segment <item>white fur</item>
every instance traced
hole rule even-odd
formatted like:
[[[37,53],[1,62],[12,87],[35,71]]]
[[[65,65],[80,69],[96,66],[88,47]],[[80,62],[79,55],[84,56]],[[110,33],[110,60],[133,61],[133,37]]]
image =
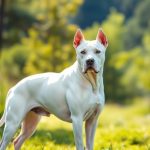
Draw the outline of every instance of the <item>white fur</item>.
[[[13,137],[16,131],[23,121],[22,131],[14,143],[15,147],[15,150],[19,150],[24,141],[33,134],[38,123],[40,119],[40,115],[30,111],[33,108],[37,107],[41,107],[45,110],[51,114],[53,114],[62,120],[69,122],[72,122],[76,147],[77,150],[84,150],[83,142],[82,137],[82,127],[83,121],[85,121],[86,139],[86,150],[93,150],[93,144],[95,131],[98,117],[104,105],[105,97],[104,99],[103,74],[103,66],[105,58],[105,48],[102,44],[95,40],[96,41],[84,41],[78,46],[76,50],[77,56],[77,61],[70,67],[66,69],[60,73],[47,73],[30,76],[24,79],[14,86],[9,92],[7,98],[7,102],[5,108],[5,112],[0,124],[1,126],[5,121],[5,126],[2,141],[0,145],[0,150],[5,150],[8,144]],[[89,58],[93,58],[95,61],[95,68],[98,72],[97,74],[92,71],[88,71],[85,75],[83,71],[85,68],[85,61]],[[81,56],[80,51],[85,48],[87,52],[86,56]],[[101,53],[97,55],[94,51],[96,49],[100,49]]]

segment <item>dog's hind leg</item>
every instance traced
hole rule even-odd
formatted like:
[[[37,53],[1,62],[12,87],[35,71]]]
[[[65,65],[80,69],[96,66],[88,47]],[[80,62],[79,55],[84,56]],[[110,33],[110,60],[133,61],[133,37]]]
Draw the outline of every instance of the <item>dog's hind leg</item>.
[[[19,127],[20,125],[20,121],[18,120],[15,119],[17,118],[12,118],[11,120],[7,121],[7,114],[6,117],[6,121],[3,134],[1,146],[0,144],[0,150],[5,150],[7,146],[13,137],[15,133]]]
[[[17,96],[11,95],[12,96],[8,97],[8,102],[5,108],[6,109],[5,112],[6,110],[5,122],[4,133],[3,131],[2,141],[0,146],[0,150],[6,150],[6,148],[11,140],[12,140],[13,137],[19,127],[27,112],[25,111],[26,109],[26,104],[23,98],[21,98],[18,94]]]
[[[39,122],[41,118],[41,116],[31,111],[26,115],[26,116],[22,124],[21,131],[19,135],[14,141],[14,146],[15,150],[19,150],[26,139],[30,137],[34,132],[37,126],[37,125]]]

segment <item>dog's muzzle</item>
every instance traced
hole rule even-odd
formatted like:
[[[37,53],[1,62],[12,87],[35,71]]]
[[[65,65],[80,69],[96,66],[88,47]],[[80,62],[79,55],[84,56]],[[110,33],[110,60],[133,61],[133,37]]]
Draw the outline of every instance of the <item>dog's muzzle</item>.
[[[86,59],[86,63],[87,67],[92,67],[94,64],[94,59],[88,59],[87,61]]]
[[[86,68],[84,73],[87,73],[87,71],[95,71],[93,72],[97,73],[99,72],[95,69],[94,65],[95,63],[94,59],[87,59],[86,62]]]

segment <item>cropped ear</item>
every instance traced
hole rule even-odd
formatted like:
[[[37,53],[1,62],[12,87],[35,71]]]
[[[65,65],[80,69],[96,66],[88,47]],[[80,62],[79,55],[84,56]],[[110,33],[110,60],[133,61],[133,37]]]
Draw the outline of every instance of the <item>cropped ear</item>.
[[[73,43],[73,47],[76,48],[80,45],[81,41],[85,40],[84,39],[84,37],[80,29],[77,29],[76,33],[75,34]]]
[[[107,38],[101,28],[100,28],[97,35],[96,40],[97,40],[106,47],[108,46],[108,42]]]

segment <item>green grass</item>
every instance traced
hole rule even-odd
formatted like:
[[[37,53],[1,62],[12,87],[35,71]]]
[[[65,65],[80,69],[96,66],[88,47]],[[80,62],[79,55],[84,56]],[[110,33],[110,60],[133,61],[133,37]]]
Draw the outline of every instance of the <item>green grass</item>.
[[[94,146],[94,150],[150,150],[150,99],[146,100],[140,100],[132,104],[126,106],[122,106],[113,104],[106,105],[99,119],[99,123],[96,132],[95,142]],[[41,121],[36,132],[30,139],[26,141],[21,150],[75,150],[72,128],[71,124],[58,120],[56,117],[52,116],[50,118],[44,117]],[[14,145],[10,144],[7,150],[12,150]],[[2,129],[0,129],[0,135],[2,135]],[[83,134],[85,138],[85,133],[83,133]]]

